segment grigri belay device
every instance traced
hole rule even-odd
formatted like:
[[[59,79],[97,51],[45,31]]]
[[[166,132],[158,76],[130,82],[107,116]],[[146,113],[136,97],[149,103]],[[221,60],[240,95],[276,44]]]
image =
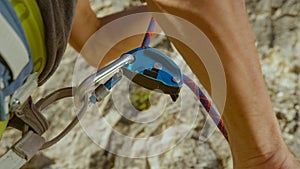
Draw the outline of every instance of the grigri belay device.
[[[145,88],[170,95],[174,102],[178,99],[181,87],[185,84],[190,88],[204,107],[225,138],[228,140],[227,133],[223,122],[220,116],[214,107],[213,107],[208,99],[197,85],[190,78],[185,75],[183,75],[180,69],[168,56],[156,49],[149,47],[152,33],[154,30],[156,23],[155,19],[152,18],[141,47],[132,50],[124,54],[118,59],[113,62],[109,65],[101,69],[87,78],[80,84],[75,93],[79,94],[79,98],[75,99],[79,105],[83,100],[95,103],[99,102],[107,96],[114,85],[121,79],[123,74],[133,82]],[[108,77],[109,75],[113,75],[108,81],[103,84],[99,84],[101,80]],[[92,87],[95,89],[91,91]]]

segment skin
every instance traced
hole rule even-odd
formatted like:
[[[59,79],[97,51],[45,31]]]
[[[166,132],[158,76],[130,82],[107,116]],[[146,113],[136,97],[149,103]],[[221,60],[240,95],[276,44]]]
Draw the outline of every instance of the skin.
[[[226,0],[184,0],[148,0],[149,11],[164,12],[169,13],[183,18],[194,24],[206,34],[218,52],[224,68],[227,85],[227,98],[223,117],[229,136],[230,146],[234,161],[234,168],[241,169],[270,169],[289,169],[300,168],[300,164],[290,152],[282,139],[278,123],[272,108],[272,104],[268,95],[267,89],[263,78],[256,48],[254,44],[255,40],[249,23],[244,1]],[[121,16],[131,13],[146,11],[147,7],[142,7],[110,16],[98,19],[91,9],[88,0],[79,0],[77,8],[73,27],[70,40],[70,44],[79,52],[90,36],[97,30],[106,23]],[[192,51],[183,44],[173,39],[172,41],[203,85],[210,91],[210,84],[207,73],[200,60]],[[106,57],[100,66],[102,66],[114,59],[122,53],[138,46],[141,41],[142,36],[137,36],[125,40],[116,45]],[[87,61],[94,66],[99,66],[96,58],[92,54],[83,54]]]
[[[129,15],[134,13],[145,12],[147,11],[147,6],[143,5],[132,9],[117,13],[100,18],[97,18],[95,13],[91,10],[90,4],[88,0],[79,0],[77,5],[70,38],[69,42],[74,49],[81,52],[81,53],[89,64],[95,67],[102,67],[111,61],[120,57],[123,53],[135,48],[140,45],[144,35],[137,35],[123,40],[117,44],[106,54],[104,58],[96,57],[100,55],[99,50],[99,46],[94,46],[93,43],[98,44],[100,43],[94,41],[94,39],[89,39],[97,30],[102,27],[106,24],[110,22],[123,16]],[[128,25],[134,25],[138,24],[143,25],[148,25],[149,21],[142,18],[140,20],[136,20],[135,23],[128,23]],[[86,45],[86,42],[89,40],[89,44]],[[101,60],[101,63],[98,61]]]

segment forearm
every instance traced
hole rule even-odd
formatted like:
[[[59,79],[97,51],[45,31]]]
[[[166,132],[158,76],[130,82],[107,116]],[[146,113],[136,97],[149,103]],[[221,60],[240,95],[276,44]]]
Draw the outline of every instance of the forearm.
[[[100,22],[96,16],[96,15],[92,10],[90,6],[89,0],[79,0],[77,3],[73,22],[72,29],[69,41],[70,45],[77,51],[80,52],[83,47],[87,41],[100,27]]]
[[[230,146],[236,163],[236,167],[248,166],[264,162],[278,151],[284,155],[289,154],[282,140],[278,124],[274,114],[261,71],[258,56],[254,42],[254,38],[249,24],[244,2],[242,1],[222,0],[224,1],[212,0],[184,1],[176,0],[172,1],[172,4],[164,0],[149,0],[148,2],[153,10],[167,12],[181,17],[193,23],[207,35],[216,49],[219,55],[223,65],[226,77],[227,87],[227,97],[225,109],[223,116],[229,135]],[[208,76],[203,76],[198,73],[200,60],[191,59],[190,54],[186,55],[179,42],[175,41],[175,45],[182,54],[202,83],[208,88],[209,81]],[[278,164],[282,160],[278,158]]]
[[[212,42],[218,53],[223,64],[224,70],[226,76],[227,90],[227,96],[226,105],[223,117],[230,134],[230,141],[234,143],[233,151],[240,153],[244,153],[239,151],[247,147],[267,152],[276,149],[278,145],[282,143],[280,131],[275,117],[262,74],[253,35],[249,23],[245,7],[243,1],[232,3],[232,1],[223,1],[221,2],[213,1],[218,3],[207,5],[214,7],[211,10],[199,12],[199,20],[204,21],[199,25]],[[215,17],[201,12],[214,13]],[[272,144],[267,138],[272,139]],[[212,1],[208,3],[214,3]]]
[[[111,61],[117,58],[122,54],[140,45],[143,37],[143,35],[137,35],[123,40],[117,44],[106,54],[104,58],[97,57],[101,51],[101,47],[98,47],[94,45],[101,45],[98,43],[93,43],[91,39],[88,44],[89,39],[102,27],[108,23],[124,16],[136,13],[148,11],[146,6],[141,6],[128,10],[117,13],[100,18],[97,18],[95,14],[90,7],[88,0],[82,0],[77,2],[78,3],[72,28],[70,39],[70,43],[73,48],[80,52],[89,64],[95,67],[100,67],[105,65]],[[100,40],[107,41],[106,37],[96,37]],[[144,22],[141,17],[141,21],[137,20],[136,23]],[[85,48],[85,50],[81,49]]]

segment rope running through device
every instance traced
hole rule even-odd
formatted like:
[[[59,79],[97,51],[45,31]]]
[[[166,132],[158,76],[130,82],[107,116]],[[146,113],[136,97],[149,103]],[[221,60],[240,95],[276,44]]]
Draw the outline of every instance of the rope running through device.
[[[220,115],[203,92],[192,79],[182,73],[180,69],[168,56],[156,49],[149,47],[151,39],[155,26],[156,19],[152,18],[141,47],[139,47],[124,54],[118,59],[88,77],[77,87],[71,87],[58,90],[34,104],[29,98],[22,106],[16,109],[15,117],[24,122],[24,126],[19,127],[23,133],[22,139],[9,150],[5,155],[0,158],[0,163],[9,168],[18,168],[27,162],[38,151],[49,147],[61,140],[66,134],[70,132],[83,116],[89,103],[95,103],[100,102],[109,94],[111,89],[117,84],[124,75],[133,82],[145,88],[170,95],[174,103],[178,99],[181,89],[184,84],[189,87],[205,109],[227,141],[228,137],[226,129]],[[48,125],[47,121],[41,113],[42,110],[54,102],[69,97],[74,97],[74,102],[78,111],[77,115],[61,133],[49,141],[46,141],[41,135],[48,129]],[[109,79],[104,83],[104,79]],[[10,165],[14,162],[14,166]]]

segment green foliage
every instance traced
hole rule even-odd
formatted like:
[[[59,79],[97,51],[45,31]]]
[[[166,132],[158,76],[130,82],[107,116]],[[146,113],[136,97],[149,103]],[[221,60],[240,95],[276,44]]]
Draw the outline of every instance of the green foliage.
[[[141,111],[149,109],[151,105],[150,98],[152,94],[152,91],[145,89],[141,87],[139,87],[137,88],[131,92],[130,99],[133,105],[136,109]]]

